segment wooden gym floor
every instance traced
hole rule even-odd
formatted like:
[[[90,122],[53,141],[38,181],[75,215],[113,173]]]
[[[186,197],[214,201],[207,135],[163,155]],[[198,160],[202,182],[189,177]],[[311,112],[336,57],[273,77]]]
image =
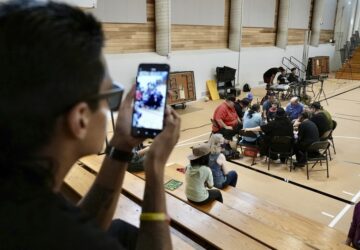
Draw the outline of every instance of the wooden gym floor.
[[[252,194],[276,205],[292,211],[326,225],[331,226],[346,234],[350,225],[353,207],[335,197],[355,202],[360,200],[360,131],[359,127],[360,119],[360,89],[329,99],[328,103],[322,102],[323,107],[332,114],[334,120],[338,121],[338,126],[334,132],[334,138],[337,155],[331,151],[333,159],[329,164],[330,172],[330,178],[326,179],[326,172],[316,172],[310,173],[310,180],[306,179],[305,169],[297,169],[290,173],[287,166],[277,163],[272,163],[270,171],[267,170],[267,163],[263,160],[256,159],[256,164],[252,168],[283,178],[282,180],[257,172],[229,162],[226,165],[231,169],[236,170],[239,176],[237,187],[241,190]],[[185,166],[188,162],[187,157],[191,152],[190,147],[204,141],[208,140],[211,129],[210,120],[214,110],[223,100],[205,102],[201,101],[188,103],[185,110],[178,110],[182,118],[181,136],[177,145],[169,159],[168,164],[178,163]],[[324,84],[325,94],[329,97],[360,85],[360,81],[328,79]],[[264,93],[264,87],[253,89],[254,99],[259,101]],[[238,161],[250,167],[251,158],[246,157]],[[289,184],[286,180],[300,184],[304,187]],[[314,89],[318,90],[319,86],[315,84]],[[313,188],[312,191],[305,187]],[[318,191],[325,193],[321,195]],[[240,98],[244,97],[243,93]]]

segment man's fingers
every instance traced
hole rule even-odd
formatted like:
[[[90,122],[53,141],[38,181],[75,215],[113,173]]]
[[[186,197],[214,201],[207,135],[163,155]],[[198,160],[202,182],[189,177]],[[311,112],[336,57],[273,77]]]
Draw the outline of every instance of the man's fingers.
[[[131,106],[135,95],[135,86],[136,88],[135,84],[134,84],[129,91],[126,96],[123,103],[124,106],[129,107]]]

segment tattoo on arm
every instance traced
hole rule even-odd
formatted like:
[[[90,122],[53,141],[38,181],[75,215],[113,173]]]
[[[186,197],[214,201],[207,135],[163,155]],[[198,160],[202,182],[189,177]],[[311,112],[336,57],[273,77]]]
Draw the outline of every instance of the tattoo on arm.
[[[114,199],[115,190],[113,189],[105,188],[95,183],[91,188],[87,195],[81,200],[79,205],[81,209],[89,215],[93,217],[97,217],[100,212],[101,214],[101,211],[105,209],[105,210],[109,208],[112,203],[113,197]]]

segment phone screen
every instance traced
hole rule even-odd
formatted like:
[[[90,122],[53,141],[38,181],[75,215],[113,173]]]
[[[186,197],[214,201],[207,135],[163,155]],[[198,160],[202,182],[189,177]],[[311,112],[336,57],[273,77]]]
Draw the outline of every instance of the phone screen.
[[[166,105],[167,89],[167,83],[169,75],[169,66],[166,64],[140,64],[138,71],[134,104],[132,120],[132,132],[133,136],[153,138],[154,137],[163,130],[164,120],[164,114]]]

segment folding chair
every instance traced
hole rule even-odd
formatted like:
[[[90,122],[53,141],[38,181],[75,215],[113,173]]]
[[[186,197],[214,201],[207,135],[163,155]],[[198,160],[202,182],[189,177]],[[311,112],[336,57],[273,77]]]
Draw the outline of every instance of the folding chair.
[[[336,154],[335,146],[333,138],[333,134],[332,136],[334,130],[335,130],[337,126],[337,122],[334,120],[332,120],[333,124],[333,126],[332,130],[328,139],[329,139],[333,148],[334,154]]]
[[[324,133],[320,138],[320,141],[326,141],[330,140],[330,136],[332,132],[332,130],[329,130],[325,132]],[[330,150],[330,146],[328,149],[329,156],[330,162],[332,159]]]
[[[289,136],[275,136],[271,138],[271,139],[268,152],[268,157],[267,155],[268,161],[268,170],[270,170],[270,167],[271,155],[278,154],[283,157],[285,156],[286,158],[286,164],[289,159],[290,159],[290,172],[291,172],[293,164],[292,158],[293,152],[293,138]]]
[[[313,163],[312,167],[310,168],[313,169],[320,161],[320,165],[322,165],[322,161],[326,161],[326,169],[316,170],[310,170],[313,171],[327,171],[327,178],[329,178],[328,154],[328,150],[331,143],[328,140],[324,141],[320,141],[312,143],[307,149],[305,153],[306,164],[307,176],[308,181],[309,179],[309,163]]]
[[[240,147],[241,153],[244,155],[245,150],[249,151],[253,160],[251,165],[253,165],[255,164],[255,160],[259,151],[259,146],[255,144],[244,142],[241,141],[243,140],[239,140],[238,144]],[[245,132],[244,130],[240,130],[239,135],[242,137],[247,137],[256,138],[259,136],[255,133],[250,131]]]

